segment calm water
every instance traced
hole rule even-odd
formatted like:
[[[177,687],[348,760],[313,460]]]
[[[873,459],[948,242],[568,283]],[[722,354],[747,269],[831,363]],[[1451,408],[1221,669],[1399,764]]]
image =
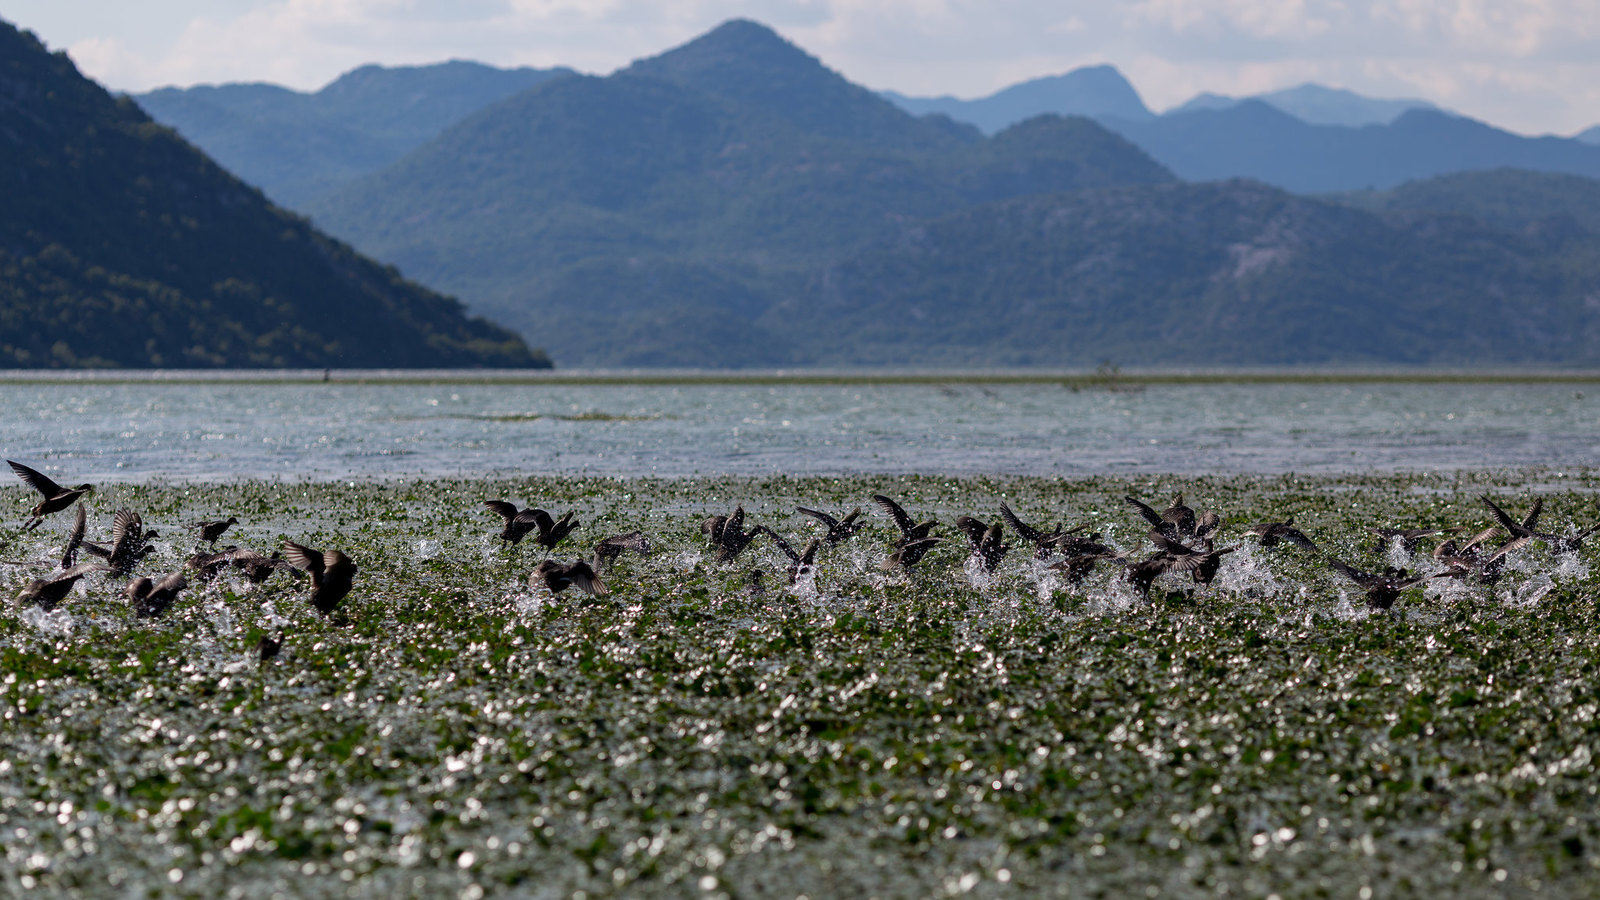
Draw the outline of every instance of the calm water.
[[[1600,457],[1600,394],[1589,384],[1163,384],[1127,393],[1049,385],[917,384],[666,385],[229,383],[206,384],[116,383],[3,384],[2,452],[75,481],[210,480],[243,478],[314,479],[555,473],[630,475],[885,473],[1083,475],[1111,473],[1307,473],[1594,465]]]

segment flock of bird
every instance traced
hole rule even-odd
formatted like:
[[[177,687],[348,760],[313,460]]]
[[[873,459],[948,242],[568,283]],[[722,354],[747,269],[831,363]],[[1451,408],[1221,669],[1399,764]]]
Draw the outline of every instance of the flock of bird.
[[[1073,584],[1082,583],[1099,564],[1122,566],[1122,577],[1144,598],[1161,575],[1187,575],[1196,585],[1209,585],[1238,546],[1216,546],[1223,523],[1218,512],[1191,510],[1179,493],[1161,512],[1131,495],[1124,500],[1150,528],[1146,536],[1129,549],[1113,549],[1086,525],[1041,527],[1024,522],[1003,502],[999,507],[1000,518],[990,524],[965,514],[952,523],[970,544],[969,564],[993,574],[1011,550],[1005,526],[1032,548],[1034,558]],[[129,581],[123,593],[136,617],[154,618],[169,610],[193,577],[210,580],[229,568],[258,584],[280,569],[311,576],[310,604],[325,615],[335,612],[352,589],[359,566],[340,550],[318,550],[289,540],[271,554],[230,546],[217,551],[216,544],[237,521],[237,517],[189,523],[197,538],[197,550],[183,569],[153,579],[142,575]],[[7,461],[19,477],[42,496],[22,528],[31,532],[48,516],[76,506],[75,521],[57,572],[31,581],[20,593],[17,601],[51,610],[64,601],[80,578],[99,573],[131,578],[137,565],[156,548],[139,514],[125,508],[114,513],[110,542],[103,544],[86,539],[87,516],[79,499],[95,489],[90,483],[67,489],[26,464]],[[1508,553],[1537,541],[1556,553],[1575,553],[1600,525],[1558,536],[1538,529],[1543,500],[1536,500],[1524,518],[1516,519],[1487,496],[1480,498],[1494,523],[1465,540],[1457,539],[1471,528],[1371,528],[1379,554],[1395,541],[1410,555],[1423,537],[1450,535],[1431,551],[1440,568],[1433,578],[1472,579],[1491,586],[1502,576]],[[761,537],[787,557],[790,584],[812,573],[819,551],[851,541],[865,527],[860,506],[839,517],[803,506],[796,509],[825,529],[799,550],[766,525],[747,526],[741,505],[728,514],[705,518],[700,529],[718,564],[731,563]],[[1401,592],[1430,577],[1393,566],[1369,573],[1323,552],[1291,519],[1258,523],[1243,531],[1268,549],[1290,546],[1309,552],[1362,589],[1372,610],[1389,610]],[[596,543],[589,558],[563,562],[547,557],[528,575],[528,587],[558,593],[572,586],[592,596],[608,593],[601,574],[625,552],[649,554],[652,543],[637,531],[604,538]],[[580,525],[570,511],[558,519],[540,508],[521,509],[504,500],[486,500],[482,505],[504,521],[498,538],[512,546],[529,537],[549,553],[565,542]],[[910,570],[945,539],[932,533],[943,526],[933,519],[918,522],[894,499],[878,493],[871,498],[899,532],[881,566],[886,570]],[[262,658],[276,653],[280,638],[263,638]],[[80,551],[96,558],[79,564]],[[1140,553],[1147,539],[1154,552]],[[758,585],[763,574],[758,570],[751,575]]]

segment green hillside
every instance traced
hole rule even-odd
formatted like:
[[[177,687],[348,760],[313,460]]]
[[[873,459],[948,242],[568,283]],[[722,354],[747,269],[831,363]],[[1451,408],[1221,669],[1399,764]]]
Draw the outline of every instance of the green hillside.
[[[459,303],[403,279],[271,204],[125,99],[117,99],[79,74],[64,54],[51,54],[31,35],[0,21],[0,363],[2,366],[520,366],[549,364],[514,335],[481,319],[466,318]]]

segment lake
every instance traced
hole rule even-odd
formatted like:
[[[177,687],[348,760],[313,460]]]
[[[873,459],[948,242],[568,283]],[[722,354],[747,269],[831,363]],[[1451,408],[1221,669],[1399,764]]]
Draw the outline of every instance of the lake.
[[[924,375],[893,384],[879,374],[816,379],[694,380],[584,380],[581,376],[501,382],[457,374],[433,382],[395,373],[339,373],[325,384],[318,373],[301,377],[235,373],[212,376],[12,374],[0,383],[7,414],[0,426],[5,454],[73,481],[212,481],[250,478],[315,480],[581,473],[614,476],[921,473],[1079,476],[1152,472],[1180,474],[1392,472],[1593,465],[1600,442],[1600,395],[1589,381],[1446,383],[1339,381],[1250,383],[1213,380],[1133,385],[1121,391],[1049,381],[1022,383]]]

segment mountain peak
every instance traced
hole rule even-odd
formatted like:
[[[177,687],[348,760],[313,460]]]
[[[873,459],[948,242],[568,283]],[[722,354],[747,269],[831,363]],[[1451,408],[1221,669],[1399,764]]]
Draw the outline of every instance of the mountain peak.
[[[620,74],[653,77],[743,105],[759,108],[817,135],[898,145],[946,145],[956,140],[949,129],[921,122],[888,101],[851,82],[767,26],[747,19],[732,19],[683,45],[656,56],[639,60]]]

